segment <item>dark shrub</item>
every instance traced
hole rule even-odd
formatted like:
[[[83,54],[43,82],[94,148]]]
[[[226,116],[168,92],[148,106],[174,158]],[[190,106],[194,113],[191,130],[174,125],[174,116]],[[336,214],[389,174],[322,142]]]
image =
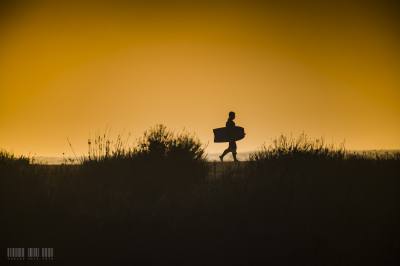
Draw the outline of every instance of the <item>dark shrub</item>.
[[[130,193],[141,194],[149,196],[161,194],[166,191],[181,191],[188,186],[202,181],[207,173],[207,166],[204,152],[204,148],[198,139],[194,135],[184,132],[177,134],[169,130],[163,125],[158,125],[145,132],[136,145],[130,146],[122,141],[120,136],[114,141],[107,139],[106,134],[89,141],[89,156],[84,158],[83,163],[84,171],[82,172],[83,178],[90,177],[88,181],[112,183],[111,185],[121,184],[121,189]],[[100,181],[104,179],[108,180]]]

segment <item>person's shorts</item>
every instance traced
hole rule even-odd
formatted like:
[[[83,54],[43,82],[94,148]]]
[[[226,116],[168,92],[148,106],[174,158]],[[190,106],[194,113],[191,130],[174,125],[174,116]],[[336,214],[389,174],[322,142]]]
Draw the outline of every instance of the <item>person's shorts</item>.
[[[230,143],[229,141],[229,145],[228,149],[232,152],[236,152],[237,148],[236,142],[235,141],[231,141]]]

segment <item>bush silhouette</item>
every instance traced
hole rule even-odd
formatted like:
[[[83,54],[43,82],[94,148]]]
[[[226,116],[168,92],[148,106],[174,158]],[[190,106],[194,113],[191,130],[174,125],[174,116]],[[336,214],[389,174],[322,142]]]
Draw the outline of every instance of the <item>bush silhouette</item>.
[[[24,246],[48,243],[57,247],[56,254],[68,264],[91,264],[174,265],[381,265],[399,265],[399,229],[399,153],[389,156],[368,156],[352,154],[340,146],[336,148],[302,136],[295,138],[281,136],[268,147],[264,147],[250,156],[251,161],[239,164],[219,163],[212,164],[231,169],[225,177],[206,178],[207,170],[203,148],[195,137],[186,133],[173,133],[160,124],[146,132],[136,145],[129,146],[126,141],[107,139],[106,135],[90,142],[90,153],[77,165],[46,166],[29,164],[10,155],[4,155],[0,165],[0,204],[3,215],[0,221],[0,234],[4,246]]]
[[[130,194],[132,190],[144,195],[153,195],[168,191],[176,193],[183,190],[188,186],[201,182],[205,177],[207,173],[207,164],[203,146],[196,136],[185,132],[177,133],[169,130],[163,125],[157,125],[145,132],[136,145],[129,146],[127,143],[123,142],[119,135],[116,140],[107,139],[106,134],[97,137],[88,143],[92,144],[89,148],[90,154],[83,159],[82,165],[84,168],[84,176],[89,177],[91,183],[95,177],[98,182],[101,179],[111,179],[117,183],[126,184],[120,189],[124,190],[129,189]]]

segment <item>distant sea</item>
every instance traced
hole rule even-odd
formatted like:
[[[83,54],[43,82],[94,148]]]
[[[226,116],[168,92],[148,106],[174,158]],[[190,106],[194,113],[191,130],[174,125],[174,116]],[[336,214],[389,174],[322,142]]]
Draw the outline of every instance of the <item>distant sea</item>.
[[[64,164],[78,164],[80,158],[77,159],[73,157],[39,156],[35,156],[33,162],[35,164],[55,165]],[[351,153],[362,154],[367,156],[371,155],[372,156],[376,154],[381,155],[387,154],[400,153],[400,150],[359,150],[355,151],[347,151]],[[213,161],[219,161],[219,157],[220,153],[207,153],[207,160],[212,162]],[[243,152],[237,154],[237,158],[241,161],[247,161],[251,152]],[[232,154],[229,153],[224,157],[224,161],[233,161]]]
[[[43,156],[34,156],[33,159],[34,157],[33,163],[36,164],[56,165],[63,164],[77,164],[81,158],[76,159],[75,157],[71,157]],[[208,153],[207,156],[207,160],[210,161],[219,161],[219,157],[220,153]],[[244,161],[248,160],[248,159],[250,152],[245,152],[241,153],[238,153],[237,156],[238,160]],[[224,157],[224,161],[233,161],[233,159],[232,154],[228,154]]]

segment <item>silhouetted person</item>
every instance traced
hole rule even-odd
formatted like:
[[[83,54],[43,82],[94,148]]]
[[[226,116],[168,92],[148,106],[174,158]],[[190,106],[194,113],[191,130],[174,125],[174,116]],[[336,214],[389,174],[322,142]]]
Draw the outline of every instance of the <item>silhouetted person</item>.
[[[235,162],[238,162],[237,157],[236,159],[237,149],[236,141],[229,141],[229,147],[226,149],[224,151],[219,157],[221,161],[223,161],[223,157],[231,151]],[[226,126],[227,128],[232,130],[235,128],[235,124],[233,120],[235,119],[235,113],[231,111],[229,114],[228,121],[227,119]]]

